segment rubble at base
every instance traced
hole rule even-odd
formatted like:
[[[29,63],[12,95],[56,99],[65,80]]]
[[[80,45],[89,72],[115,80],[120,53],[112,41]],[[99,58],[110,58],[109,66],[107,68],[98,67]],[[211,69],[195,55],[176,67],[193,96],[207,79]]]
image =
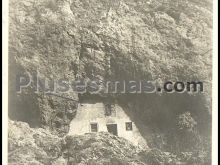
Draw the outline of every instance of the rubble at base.
[[[184,158],[186,161],[181,163],[181,157],[168,152],[163,152],[157,149],[142,148],[134,145],[125,139],[106,133],[102,132],[98,133],[89,133],[84,135],[74,136],[68,136],[61,138],[56,135],[51,134],[48,130],[40,128],[30,128],[28,124],[21,122],[13,121],[9,120],[8,148],[9,152],[8,159],[10,165],[166,165],[187,165],[187,162],[191,162],[192,165],[200,165],[204,163],[198,160],[194,161],[192,155],[187,155],[188,159]]]
[[[51,164],[64,165],[70,164],[73,165],[80,164],[78,165],[95,164],[111,164],[115,165],[132,164],[138,165],[139,164],[144,164],[138,160],[134,158],[138,158],[138,154],[144,150],[133,145],[125,139],[117,137],[108,133],[87,134],[80,136],[67,136],[63,138],[59,138],[58,136],[50,134],[47,130],[41,128],[37,129],[30,128],[27,123],[13,121],[9,121],[9,160],[10,165],[16,164],[17,165],[29,164],[38,165],[47,165]]]

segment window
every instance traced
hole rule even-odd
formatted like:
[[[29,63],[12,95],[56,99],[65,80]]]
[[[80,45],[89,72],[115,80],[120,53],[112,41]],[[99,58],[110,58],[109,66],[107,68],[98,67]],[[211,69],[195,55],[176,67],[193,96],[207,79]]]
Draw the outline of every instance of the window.
[[[63,113],[62,112],[58,112],[56,115],[57,117],[62,118],[63,118]]]
[[[59,121],[55,121],[55,127],[57,128],[61,128],[62,125],[61,124]]]
[[[90,124],[91,130],[91,132],[98,132],[98,124],[96,123],[92,123]]]
[[[125,124],[126,128],[126,131],[132,131],[133,130],[132,126],[132,122],[126,122]]]
[[[115,105],[111,104],[106,104],[105,107],[105,115],[108,116],[116,117],[116,114]]]

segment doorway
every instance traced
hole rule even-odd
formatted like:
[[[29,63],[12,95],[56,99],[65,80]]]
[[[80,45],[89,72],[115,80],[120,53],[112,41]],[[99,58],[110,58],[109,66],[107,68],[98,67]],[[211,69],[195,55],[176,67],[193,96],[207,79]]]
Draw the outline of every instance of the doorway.
[[[118,136],[117,125],[118,124],[107,124],[107,128],[108,132],[114,135]]]

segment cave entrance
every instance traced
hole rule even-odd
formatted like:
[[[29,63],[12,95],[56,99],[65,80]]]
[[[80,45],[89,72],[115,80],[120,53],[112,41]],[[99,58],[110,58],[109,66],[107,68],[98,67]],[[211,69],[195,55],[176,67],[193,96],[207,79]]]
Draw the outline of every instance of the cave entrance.
[[[107,128],[108,132],[114,135],[118,136],[117,124],[107,124]]]

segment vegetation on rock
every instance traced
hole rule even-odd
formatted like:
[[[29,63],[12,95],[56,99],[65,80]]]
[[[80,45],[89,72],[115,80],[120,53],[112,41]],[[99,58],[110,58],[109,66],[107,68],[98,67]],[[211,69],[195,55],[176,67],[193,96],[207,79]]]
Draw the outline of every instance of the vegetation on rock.
[[[115,96],[118,101],[124,108],[140,129],[143,137],[147,139],[150,148],[158,148],[146,154],[146,159],[156,159],[154,165],[163,164],[171,158],[163,152],[169,152],[175,155],[185,155],[188,164],[209,164],[211,148],[211,98],[211,68],[212,40],[211,36],[212,28],[212,3],[208,0],[117,0],[34,0],[10,0],[10,11],[9,74],[10,78],[9,99],[9,117],[13,120],[27,122],[32,127],[42,127],[36,132],[23,123],[11,122],[9,136],[9,151],[19,147],[19,152],[14,151],[8,156],[12,165],[14,161],[19,164],[29,163],[48,164],[55,159],[59,162],[66,162],[68,158],[58,157],[61,152],[46,147],[57,147],[60,151],[57,135],[64,137],[69,129],[69,123],[74,117],[77,110],[78,96],[74,91],[60,95],[75,100],[70,101],[60,97],[33,92],[34,85],[18,95],[15,90],[16,75],[39,72],[41,76],[50,80],[64,78],[68,80],[75,80],[76,75],[85,73],[88,79],[119,80],[140,80],[144,79],[156,81],[159,83],[167,81],[204,81],[205,93],[191,94],[174,94],[124,95]],[[117,156],[100,160],[99,164],[118,162],[122,164],[128,162],[132,163],[131,157],[135,157],[132,152],[124,157],[119,150],[110,151],[104,147],[104,151]],[[90,148],[81,150],[92,154],[91,147],[98,147],[97,154],[103,150],[97,143],[92,143],[93,135],[86,135],[77,139],[89,143],[82,145]],[[103,134],[95,137],[95,142],[107,136],[112,140],[113,145],[124,142],[115,137]],[[88,161],[91,158],[82,154],[82,160],[78,160],[74,157],[67,161]],[[22,128],[21,134],[17,135],[12,131],[18,127]],[[70,147],[71,152],[78,151],[72,147],[76,147],[74,142]],[[137,159],[132,164],[141,164],[141,160]],[[50,149],[55,151],[58,153],[50,153]],[[194,140],[183,140],[186,137]],[[104,146],[108,143],[102,141]],[[20,135],[24,133],[28,136]],[[29,155],[25,156],[28,151]]]

